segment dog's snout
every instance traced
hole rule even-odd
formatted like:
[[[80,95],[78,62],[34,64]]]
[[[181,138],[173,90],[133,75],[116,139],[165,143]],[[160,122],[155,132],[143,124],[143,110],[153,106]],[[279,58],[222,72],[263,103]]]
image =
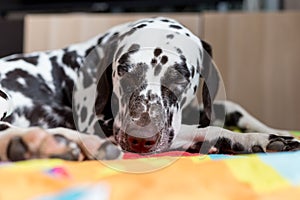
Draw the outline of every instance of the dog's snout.
[[[145,138],[141,138],[133,136],[127,135],[127,139],[129,147],[129,149],[131,152],[140,153],[147,153],[152,151],[155,147],[159,138],[159,133],[157,133],[157,134],[151,137]]]
[[[150,122],[151,124],[151,119],[148,112],[143,112],[140,117],[139,121],[136,123],[140,126],[145,126],[149,124]]]

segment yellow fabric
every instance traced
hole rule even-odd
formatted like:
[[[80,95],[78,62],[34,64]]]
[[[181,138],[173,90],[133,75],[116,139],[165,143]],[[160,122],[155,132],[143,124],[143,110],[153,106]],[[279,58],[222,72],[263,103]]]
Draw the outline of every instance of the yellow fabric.
[[[274,191],[279,188],[286,188],[290,187],[289,182],[271,167],[266,164],[262,163],[258,157],[251,157],[253,158],[246,161],[242,159],[231,159],[225,161],[226,165],[230,168],[233,174],[236,178],[242,182],[248,183],[256,192],[260,193],[265,192],[269,192]]]

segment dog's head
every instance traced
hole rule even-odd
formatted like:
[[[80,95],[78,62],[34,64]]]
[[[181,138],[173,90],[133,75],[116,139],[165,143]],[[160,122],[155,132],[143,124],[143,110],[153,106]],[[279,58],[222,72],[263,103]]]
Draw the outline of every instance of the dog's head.
[[[118,110],[115,114],[114,130],[115,138],[124,150],[139,153],[146,153],[157,152],[165,150],[169,147],[173,139],[179,131],[181,123],[181,112],[183,107],[192,99],[197,87],[199,78],[199,73],[196,66],[191,65],[187,60],[186,56],[179,50],[175,53],[164,49],[160,47],[148,48],[141,48],[139,44],[132,44],[125,52],[116,57],[113,67],[113,80],[114,86],[113,91],[113,95],[118,103]]]
[[[97,73],[102,75],[100,79],[97,89],[96,113],[101,114],[106,112],[107,104],[111,108],[114,120],[113,129],[115,140],[125,151],[140,153],[152,153],[167,150],[170,146],[173,140],[179,132],[181,125],[183,108],[194,98],[199,82],[199,76],[209,74],[202,66],[204,59],[204,51],[205,45],[202,45],[201,41],[189,31],[181,26],[170,25],[165,21],[156,22],[161,24],[153,24],[154,28],[135,28],[141,26],[133,25],[129,32],[121,33],[116,33],[108,40],[107,44],[100,47],[100,52],[105,52],[105,55],[101,57],[98,69],[102,70],[104,66],[109,66],[104,73]],[[163,23],[165,28],[161,29]],[[206,104],[209,105],[210,101]]]

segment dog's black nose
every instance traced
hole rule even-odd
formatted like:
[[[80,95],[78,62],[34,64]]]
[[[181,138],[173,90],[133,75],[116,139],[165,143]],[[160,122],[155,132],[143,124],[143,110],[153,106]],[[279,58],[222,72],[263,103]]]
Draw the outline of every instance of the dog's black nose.
[[[159,133],[157,133],[157,134],[151,137],[145,138],[141,138],[133,136],[127,135],[127,139],[129,147],[129,151],[137,153],[147,153],[153,151],[156,145],[159,138]]]

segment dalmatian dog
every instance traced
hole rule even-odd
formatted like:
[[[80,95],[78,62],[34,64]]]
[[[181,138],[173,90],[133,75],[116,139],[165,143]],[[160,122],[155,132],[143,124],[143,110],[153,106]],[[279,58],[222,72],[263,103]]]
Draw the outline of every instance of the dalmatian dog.
[[[287,132],[270,128],[254,118],[240,106],[232,102],[214,102],[220,79],[218,71],[210,58],[212,54],[210,45],[197,37],[181,24],[170,18],[156,17],[127,23],[114,27],[104,34],[99,35],[85,42],[69,46],[63,49],[4,57],[0,61],[0,157],[2,161],[16,161],[37,158],[60,158],[68,160],[78,160],[99,159],[106,160],[122,158],[123,152],[131,152],[143,154],[151,154],[174,150],[183,150],[191,152],[241,154],[263,152],[294,151],[299,149],[300,143]],[[247,132],[242,134],[217,126],[222,119],[226,127],[235,126]],[[202,106],[198,106],[197,91],[202,91]]]

